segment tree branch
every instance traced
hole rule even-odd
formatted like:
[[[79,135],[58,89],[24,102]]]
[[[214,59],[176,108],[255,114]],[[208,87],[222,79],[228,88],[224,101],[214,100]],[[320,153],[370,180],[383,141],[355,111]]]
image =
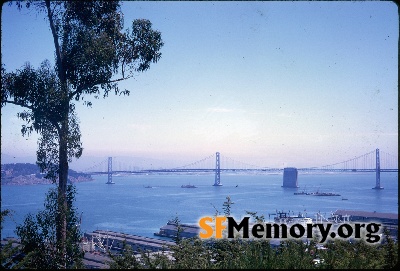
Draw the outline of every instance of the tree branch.
[[[27,108],[31,110],[35,109],[33,108],[35,107],[22,103],[9,100],[3,100],[2,103],[8,103],[16,105]]]
[[[87,84],[77,88],[77,89],[69,94],[69,99],[71,100],[76,94],[84,92],[82,91],[84,90],[94,86],[104,84],[108,84],[117,82],[129,79],[130,78],[134,76],[126,76],[128,77],[124,77],[117,79],[104,82],[99,82],[92,84]]]
[[[52,33],[53,38],[56,52],[56,56],[58,69],[58,74],[61,82],[63,82],[65,77],[64,75],[64,71],[62,63],[62,57],[59,43],[58,39],[58,35],[56,31],[52,15],[52,13],[49,0],[46,0],[45,3],[46,3],[47,11],[47,15],[49,20],[50,26]]]
[[[34,107],[33,106],[27,105],[22,103],[9,100],[3,100],[2,103],[7,103],[17,105],[31,110],[34,111]],[[60,128],[57,122],[55,122],[50,119],[46,117],[47,121],[49,121],[56,129],[59,134],[60,132]]]

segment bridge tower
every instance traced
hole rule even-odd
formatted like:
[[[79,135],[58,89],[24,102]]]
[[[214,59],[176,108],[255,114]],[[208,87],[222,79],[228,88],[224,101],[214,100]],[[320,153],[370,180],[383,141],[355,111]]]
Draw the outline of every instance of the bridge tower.
[[[112,157],[108,157],[108,180],[106,184],[114,184],[114,182],[112,180]]]
[[[220,182],[220,155],[219,157],[220,153],[218,152],[216,152],[216,163],[215,182],[213,186],[222,186],[222,184]]]
[[[286,167],[288,168],[284,168],[283,177],[283,183],[282,187],[296,188],[300,187],[298,185],[298,172],[297,168],[293,167]]]
[[[383,187],[381,187],[380,182],[380,159],[379,150],[377,147],[376,152],[376,186],[372,189],[383,189]]]

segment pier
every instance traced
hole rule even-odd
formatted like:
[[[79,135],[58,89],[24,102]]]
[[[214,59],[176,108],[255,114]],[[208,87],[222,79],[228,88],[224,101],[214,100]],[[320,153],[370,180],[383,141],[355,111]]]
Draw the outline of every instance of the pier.
[[[110,250],[113,251],[118,251],[123,249],[123,245],[124,241],[126,244],[131,246],[134,252],[142,251],[146,251],[155,252],[165,250],[169,250],[169,246],[175,245],[175,242],[167,241],[159,239],[140,236],[111,231],[100,230],[96,230],[89,233],[84,233],[83,249],[86,251],[96,251],[106,252]]]

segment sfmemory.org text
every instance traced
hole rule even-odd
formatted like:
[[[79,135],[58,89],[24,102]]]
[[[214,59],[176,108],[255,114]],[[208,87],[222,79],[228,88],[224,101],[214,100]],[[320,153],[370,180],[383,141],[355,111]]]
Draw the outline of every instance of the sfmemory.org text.
[[[319,243],[323,243],[327,240],[337,238],[348,239],[352,238],[359,239],[363,239],[370,244],[379,242],[381,237],[380,234],[381,224],[373,222],[367,223],[348,223],[336,224],[330,223],[290,224],[264,223],[259,223],[250,225],[249,221],[250,217],[244,217],[238,224],[233,217],[232,217],[216,216],[218,217],[202,217],[199,221],[200,230],[199,237],[203,239],[212,238],[220,239],[221,238],[235,238],[235,233],[241,235],[241,238],[255,238],[259,239],[263,238],[267,239],[304,238],[312,239],[314,237],[320,237]]]

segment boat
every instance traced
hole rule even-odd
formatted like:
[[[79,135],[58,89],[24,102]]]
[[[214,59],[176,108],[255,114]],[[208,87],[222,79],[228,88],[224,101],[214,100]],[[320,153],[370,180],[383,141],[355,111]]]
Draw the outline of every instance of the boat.
[[[302,192],[295,192],[294,195],[308,195],[310,194],[306,192],[305,189],[305,187]]]
[[[300,192],[295,192],[294,195],[309,195],[309,193],[307,193],[304,191]]]
[[[300,213],[296,216],[290,216],[290,214],[286,212],[281,211],[276,213],[277,216],[273,219],[276,223],[291,224],[300,224],[304,225],[308,224],[313,223],[313,222],[312,218],[308,217],[307,217],[303,214],[299,212]]]
[[[182,185],[181,188],[198,188],[194,185],[193,185],[187,184],[189,185]]]
[[[316,192],[308,193],[307,194],[307,195],[320,196],[341,196],[340,194],[329,192],[319,192],[319,188]]]
[[[147,185],[149,186],[145,186],[145,188],[152,188],[154,187]]]
[[[329,192],[318,192],[318,191],[312,194],[315,196],[341,196],[340,194]]]
[[[111,181],[107,181],[106,184],[115,184],[115,182]]]
[[[304,191],[301,192],[295,192],[294,195],[305,195],[322,196],[341,196],[340,194],[329,192],[318,192],[320,191],[308,193]]]

